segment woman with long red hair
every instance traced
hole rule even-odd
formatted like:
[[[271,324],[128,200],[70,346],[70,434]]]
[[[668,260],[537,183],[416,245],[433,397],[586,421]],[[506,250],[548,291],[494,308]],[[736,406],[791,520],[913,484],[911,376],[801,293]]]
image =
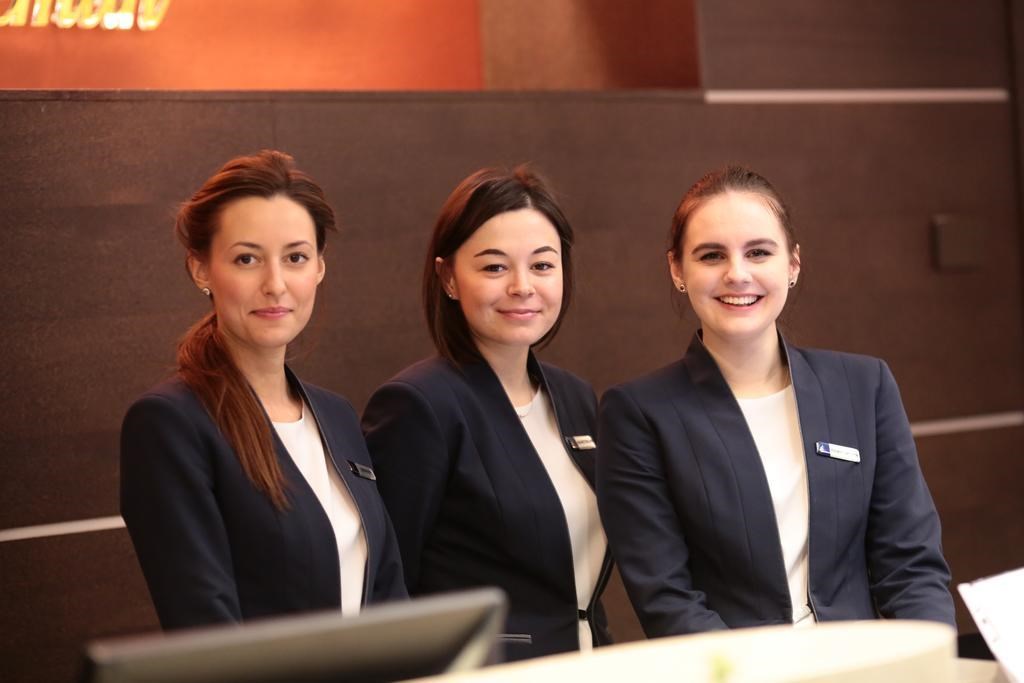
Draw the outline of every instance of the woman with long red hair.
[[[335,217],[320,188],[282,152],[268,151],[232,160],[211,177],[179,211],[175,230],[186,251],[186,266],[196,286],[211,301],[211,310],[188,331],[179,345],[177,375],[138,398],[125,416],[121,437],[121,508],[161,623],[165,629],[244,620],[306,610],[340,609],[347,614],[357,613],[363,604],[406,596],[396,541],[382,503],[354,409],[344,398],[298,379],[285,364],[287,347],[308,324],[325,270],[324,251],[327,233],[335,229]]]

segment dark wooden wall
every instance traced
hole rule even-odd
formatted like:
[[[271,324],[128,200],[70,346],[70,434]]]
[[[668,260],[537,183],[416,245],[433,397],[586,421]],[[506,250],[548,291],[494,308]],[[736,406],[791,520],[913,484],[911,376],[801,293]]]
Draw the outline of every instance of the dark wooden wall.
[[[325,187],[341,218],[344,233],[328,245],[328,269],[315,323],[294,363],[302,375],[363,403],[376,385],[430,350],[419,312],[417,283],[428,232],[441,202],[457,181],[480,165],[533,160],[555,183],[579,235],[578,301],[561,335],[544,357],[591,379],[598,391],[677,358],[695,328],[692,314],[676,315],[663,258],[669,218],[684,189],[706,169],[732,161],[748,163],[769,176],[793,205],[805,268],[786,326],[791,341],[883,356],[898,377],[912,422],[1023,409],[1020,195],[1012,102],[809,104],[707,104],[701,91],[684,92],[416,94],[0,93],[0,187],[5,263],[0,276],[7,314],[0,346],[0,529],[117,515],[117,433],[123,411],[135,396],[170,372],[174,340],[204,309],[205,302],[188,280],[170,230],[173,208],[227,157],[267,147],[286,149]],[[705,89],[843,87],[1011,88],[1006,8],[1003,2],[853,3],[780,2],[771,12],[739,0],[698,3]],[[68,680],[83,639],[154,628],[156,621],[124,529],[0,543],[0,680]],[[1023,428],[919,438],[922,465],[943,518],[946,550],[958,582],[1024,564]],[[939,271],[932,264],[929,222],[936,213],[956,214],[974,226],[985,256],[974,271]],[[620,588],[611,595],[615,629],[625,639],[638,635]],[[962,611],[961,628],[974,628]]]
[[[951,0],[901,0],[897,6],[884,0],[846,1],[822,3],[811,0],[775,0],[767,4],[740,0],[702,0],[697,3],[702,51],[704,88],[952,88],[1006,86],[1009,72],[1007,45],[1008,8],[1018,0],[986,0],[968,3]]]

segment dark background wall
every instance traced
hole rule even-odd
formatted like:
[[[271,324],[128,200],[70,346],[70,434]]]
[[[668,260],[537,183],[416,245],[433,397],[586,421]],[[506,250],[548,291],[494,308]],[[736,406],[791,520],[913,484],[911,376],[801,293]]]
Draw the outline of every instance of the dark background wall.
[[[303,376],[349,396],[358,407],[390,374],[430,351],[419,312],[417,283],[428,231],[443,199],[458,180],[481,165],[533,161],[552,179],[579,234],[579,298],[566,326],[545,357],[590,379],[598,391],[677,358],[695,328],[693,315],[676,316],[663,259],[669,218],[681,194],[703,171],[730,161],[748,163],[770,177],[793,206],[805,268],[785,326],[792,342],[879,355],[891,363],[912,422],[1019,413],[1024,406],[1020,216],[1013,57],[1010,27],[1021,26],[1018,10],[1003,2],[822,3],[787,0],[769,10],[738,0],[698,2],[703,90],[683,91],[437,94],[0,92],[0,200],[6,261],[0,275],[7,314],[0,346],[0,530],[117,515],[117,440],[121,414],[134,397],[170,372],[175,338],[203,311],[205,302],[188,281],[170,229],[174,207],[227,158],[266,147],[286,149],[325,187],[342,220],[343,234],[331,243],[316,324],[298,346],[294,364]],[[0,542],[0,680],[68,680],[84,639],[155,628],[155,618],[124,529]],[[943,519],[945,548],[958,583],[1024,564],[1024,520],[1022,426],[919,437],[921,462]],[[776,88],[938,88],[937,101],[886,102],[886,93],[860,93],[866,101],[766,103]],[[962,270],[938,269],[933,260],[930,222],[935,214],[953,215],[977,264]],[[609,593],[614,629],[622,639],[640,636],[620,586]],[[735,89],[769,89],[737,103]],[[961,630],[976,630],[961,608]]]

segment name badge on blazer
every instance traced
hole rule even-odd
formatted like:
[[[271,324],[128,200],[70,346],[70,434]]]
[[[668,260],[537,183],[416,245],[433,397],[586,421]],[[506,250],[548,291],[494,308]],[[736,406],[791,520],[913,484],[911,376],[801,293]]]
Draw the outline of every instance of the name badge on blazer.
[[[824,442],[816,442],[816,454],[850,462],[858,463],[861,461],[859,450],[855,448]]]
[[[566,437],[566,441],[570,447],[575,450],[591,450],[596,449],[596,443],[591,435],[577,435],[575,436]]]
[[[372,481],[376,481],[376,477],[373,469],[369,466],[349,460],[347,460],[351,472],[362,478]]]

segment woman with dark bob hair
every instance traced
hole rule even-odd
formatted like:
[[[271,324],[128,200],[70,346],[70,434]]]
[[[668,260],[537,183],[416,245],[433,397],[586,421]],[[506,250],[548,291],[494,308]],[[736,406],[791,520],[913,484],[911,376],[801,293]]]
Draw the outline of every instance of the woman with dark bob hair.
[[[551,340],[564,317],[572,294],[572,229],[544,182],[526,166],[510,172],[484,168],[463,180],[447,199],[435,226],[424,266],[422,293],[428,326],[439,355],[412,365],[375,391],[364,413],[363,427],[386,505],[395,524],[410,594],[418,595],[491,584],[505,590],[510,602],[504,653],[513,660],[593,647],[610,641],[598,600],[611,568],[593,489],[596,400],[590,385],[566,371],[538,361],[533,352]]]
[[[121,432],[121,508],[162,626],[169,629],[243,620],[309,610],[337,609],[352,615],[365,603],[406,597],[396,539],[377,489],[356,414],[345,398],[299,380],[285,364],[287,347],[305,327],[312,313],[317,289],[325,274],[324,250],[327,232],[335,229],[335,217],[320,188],[282,152],[266,151],[229,161],[180,207],[175,230],[186,251],[186,267],[196,287],[211,301],[211,310],[188,331],[178,346],[176,376],[143,394],[128,411]]]
[[[822,621],[883,618],[923,619],[955,624],[949,571],[941,551],[939,518],[921,472],[909,426],[893,376],[883,360],[859,355],[799,348],[783,340],[776,322],[800,274],[801,254],[786,205],[765,178],[745,168],[731,167],[705,175],[685,194],[673,220],[667,261],[675,289],[688,299],[701,325],[682,359],[647,376],[608,390],[601,401],[597,482],[601,514],[628,593],[646,634],[651,637],[772,624],[810,625]]]

